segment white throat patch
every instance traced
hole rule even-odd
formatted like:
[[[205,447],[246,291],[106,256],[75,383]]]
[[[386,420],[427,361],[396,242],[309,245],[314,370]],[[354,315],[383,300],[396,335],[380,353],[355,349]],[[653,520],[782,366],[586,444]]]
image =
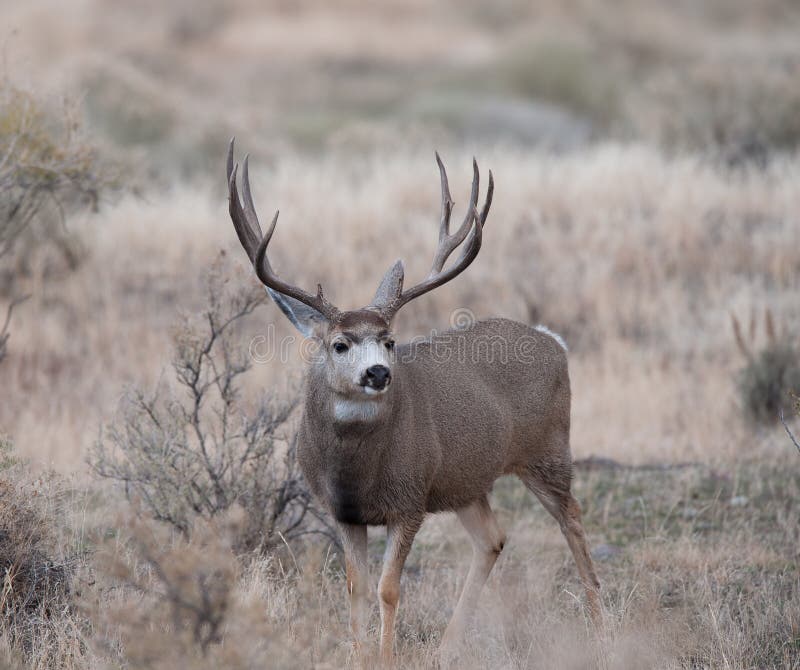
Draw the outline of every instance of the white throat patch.
[[[335,421],[344,423],[360,421],[369,421],[373,419],[377,416],[379,409],[379,405],[376,401],[348,399],[334,399],[333,410]]]

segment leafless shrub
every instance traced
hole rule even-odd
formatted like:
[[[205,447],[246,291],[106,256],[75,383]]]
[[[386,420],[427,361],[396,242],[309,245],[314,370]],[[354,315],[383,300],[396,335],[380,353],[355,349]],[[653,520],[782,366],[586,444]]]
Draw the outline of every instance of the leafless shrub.
[[[63,230],[62,222],[66,210],[78,205],[96,206],[100,192],[111,183],[100,165],[97,153],[80,135],[73,111],[67,106],[61,111],[62,121],[57,122],[40,101],[30,94],[13,87],[5,80],[0,80],[0,295],[13,296],[19,292],[17,285],[20,276],[30,272],[31,258],[43,248],[54,249],[69,270],[79,264],[80,254],[75,239]],[[0,361],[4,356],[9,335],[9,324],[12,310],[21,300],[15,296],[8,307],[0,336]]]
[[[121,603],[108,622],[96,624],[98,639],[108,644],[116,639],[122,645],[125,656],[137,666],[149,666],[175,656],[175,650],[181,655],[195,651],[205,656],[210,644],[221,641],[222,631],[238,575],[238,564],[232,552],[232,545],[238,532],[232,532],[237,524],[227,519],[216,519],[220,523],[197,522],[191,539],[173,536],[175,531],[134,516],[117,524],[120,536],[98,556],[98,566],[103,576],[110,578],[115,588],[122,586],[137,594],[139,607],[131,606],[130,599]],[[147,634],[155,622],[158,633],[166,632],[171,653],[158,642],[159,635]],[[145,636],[146,644],[137,644],[137,638]]]
[[[43,104],[32,95],[18,89],[4,81],[0,83],[0,257],[7,255],[20,243],[23,232],[36,221],[41,229],[35,234],[39,242],[63,242],[63,234],[52,218],[59,222],[65,208],[77,202],[96,206],[101,190],[110,183],[101,168],[96,150],[82,139],[73,110],[66,106],[62,111],[63,121],[57,122],[47,113]]]
[[[239,323],[264,301],[264,293],[254,289],[237,292],[225,289],[223,274],[218,263],[208,277],[208,308],[198,319],[186,318],[175,333],[172,365],[177,383],[183,392],[178,394],[162,382],[153,395],[134,389],[125,396],[117,419],[96,446],[89,462],[98,475],[122,483],[128,499],[137,499],[153,517],[188,535],[196,518],[208,520],[238,505],[246,510],[246,519],[236,545],[238,551],[267,551],[277,543],[288,541],[308,531],[307,522],[316,514],[297,468],[294,445],[287,422],[295,402],[283,402],[274,397],[263,398],[252,413],[246,414],[239,405],[239,378],[252,366],[248,354],[238,346],[234,334]]]
[[[2,615],[0,627],[11,651],[42,667],[57,659],[61,665],[83,653],[80,633],[76,629],[72,615],[71,592],[75,561],[65,555],[56,529],[61,520],[54,514],[50,486],[53,482],[42,480],[31,481],[23,466],[14,459],[10,442],[0,439],[0,581],[0,611]]]
[[[753,421],[763,423],[774,423],[788,407],[790,400],[790,393],[800,391],[800,353],[794,341],[785,330],[778,334],[771,311],[765,310],[764,329],[766,336],[766,344],[756,352],[752,345],[746,342],[740,325],[736,317],[732,315],[733,330],[737,345],[747,361],[746,366],[738,373],[738,385],[741,401],[747,415]],[[752,318],[750,328],[750,339],[755,339],[756,321]]]
[[[792,150],[800,144],[800,96],[792,81],[792,67],[768,67],[756,61],[743,67],[741,61],[735,66],[717,63],[712,60],[694,65],[678,76],[673,69],[653,78],[634,110],[639,114],[633,124],[652,123],[651,128],[639,128],[646,134],[652,134],[667,146],[679,146],[706,149],[720,149],[730,162],[738,163],[762,159],[775,149]],[[682,113],[671,113],[678,105]]]
[[[85,605],[93,623],[92,640],[95,649],[113,667],[168,669],[179,667],[198,669],[212,668],[297,667],[305,650],[304,646],[320,622],[306,620],[302,611],[292,623],[293,634],[287,635],[281,619],[264,590],[276,594],[275,600],[290,599],[296,585],[302,588],[304,581],[299,571],[279,574],[269,566],[275,557],[262,557],[245,565],[236,556],[236,546],[247,513],[238,507],[209,521],[197,520],[190,538],[138,514],[114,522],[115,537],[104,541],[96,557],[97,587]],[[318,569],[313,574],[323,579]],[[317,594],[308,593],[309,600]]]

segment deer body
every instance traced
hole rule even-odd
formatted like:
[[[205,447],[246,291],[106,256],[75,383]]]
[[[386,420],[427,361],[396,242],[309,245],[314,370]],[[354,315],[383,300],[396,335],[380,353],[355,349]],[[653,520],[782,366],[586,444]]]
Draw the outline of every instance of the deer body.
[[[430,341],[398,347],[391,385],[378,411],[368,410],[341,418],[336,415],[336,400],[324,384],[324,366],[312,367],[308,376],[305,409],[298,438],[298,458],[311,489],[340,523],[384,525],[393,517],[457,510],[488,494],[498,476],[515,473],[548,458],[540,452],[548,447],[547,435],[552,432],[568,433],[570,400],[566,353],[553,338],[522,324],[500,318],[474,324],[468,330],[452,331],[443,335],[454,343],[449,354],[438,359]],[[530,362],[523,363],[479,345],[503,338],[511,351],[521,341],[535,348]],[[449,356],[458,356],[457,346],[472,363],[453,366]],[[370,398],[360,404],[374,404]]]
[[[460,598],[444,636],[443,647],[449,654],[462,636],[484,584],[506,540],[489,504],[488,495],[496,478],[507,473],[517,475],[558,522],[575,559],[593,619],[600,623],[599,587],[581,523],[579,505],[571,494],[572,462],[569,443],[570,390],[565,347],[559,337],[542,327],[533,328],[507,319],[490,319],[425,340],[395,347],[391,332],[393,319],[401,306],[459,275],[476,257],[494,193],[491,171],[485,204],[478,213],[479,172],[475,162],[469,210],[457,231],[450,233],[451,198],[445,169],[437,154],[443,196],[438,248],[428,278],[410,288],[404,288],[404,270],[400,260],[387,271],[368,307],[342,312],[325,299],[320,285],[313,295],[278,278],[265,254],[277,221],[277,212],[265,234],[261,229],[250,192],[247,159],[242,168],[243,204],[239,197],[232,141],[227,165],[231,219],[257,274],[280,309],[304,335],[319,344],[307,371],[305,403],[298,436],[298,460],[311,489],[337,521],[345,551],[351,625],[358,650],[363,644],[368,626],[367,526],[387,526],[387,542],[378,589],[381,619],[380,651],[383,662],[391,664],[401,571],[414,539],[427,513],[454,511],[471,537],[473,559]],[[459,246],[462,250],[456,261],[446,268],[448,257]]]

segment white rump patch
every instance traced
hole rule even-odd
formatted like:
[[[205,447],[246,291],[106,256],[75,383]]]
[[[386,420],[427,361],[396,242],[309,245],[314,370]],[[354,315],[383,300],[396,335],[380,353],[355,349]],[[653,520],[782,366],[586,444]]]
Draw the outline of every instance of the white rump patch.
[[[565,352],[569,351],[566,343],[562,336],[556,333],[545,326],[540,324],[540,325],[535,326],[535,330],[551,337],[562,347]]]

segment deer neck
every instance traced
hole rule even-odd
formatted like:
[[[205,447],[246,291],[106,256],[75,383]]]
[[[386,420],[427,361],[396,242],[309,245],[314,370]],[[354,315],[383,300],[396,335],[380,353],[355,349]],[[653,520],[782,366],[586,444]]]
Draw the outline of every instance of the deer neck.
[[[385,522],[382,511],[375,506],[375,488],[380,486],[390,453],[391,439],[397,420],[394,411],[399,394],[391,393],[391,387],[380,401],[360,401],[351,397],[340,397],[311,378],[307,392],[303,423],[303,436],[305,457],[301,454],[301,466],[314,491],[326,503],[337,520],[346,523],[362,523],[380,524]],[[370,402],[377,407],[363,406]]]
[[[324,377],[313,372],[309,375],[306,402],[306,413],[308,418],[315,426],[317,432],[333,434],[338,438],[350,438],[359,441],[368,436],[376,436],[386,431],[391,431],[394,421],[398,394],[399,380],[395,379],[385,393],[377,398],[369,395],[341,394],[329,388],[325,383]]]

